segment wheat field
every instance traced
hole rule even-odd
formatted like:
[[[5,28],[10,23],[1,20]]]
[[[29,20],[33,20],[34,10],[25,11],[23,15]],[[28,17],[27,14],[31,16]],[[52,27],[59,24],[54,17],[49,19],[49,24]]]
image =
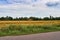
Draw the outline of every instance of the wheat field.
[[[50,21],[52,20],[47,21],[46,19],[46,21],[42,20],[40,21],[0,21],[0,36],[4,36],[9,35],[7,36],[16,35],[22,35],[29,34],[42,33],[47,32],[60,31],[60,20],[54,20]],[[50,25],[51,25],[51,26],[50,27]]]
[[[50,21],[46,21],[42,20],[44,21],[0,21],[0,27],[3,27],[11,25],[60,25],[60,20],[56,20]]]

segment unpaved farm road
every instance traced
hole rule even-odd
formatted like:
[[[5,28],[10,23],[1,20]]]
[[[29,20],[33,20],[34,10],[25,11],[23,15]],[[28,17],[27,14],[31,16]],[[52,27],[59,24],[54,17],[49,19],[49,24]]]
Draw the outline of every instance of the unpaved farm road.
[[[17,36],[10,36],[0,37],[0,40],[60,40],[60,32],[48,32],[50,33],[46,33],[34,34],[29,35]]]

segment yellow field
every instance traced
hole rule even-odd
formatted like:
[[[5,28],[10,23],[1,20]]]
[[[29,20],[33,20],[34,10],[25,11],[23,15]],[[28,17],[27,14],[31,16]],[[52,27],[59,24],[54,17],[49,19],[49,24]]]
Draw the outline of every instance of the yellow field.
[[[11,25],[59,25],[60,24],[60,20],[58,21],[59,20],[55,20],[51,21],[0,21],[0,27],[3,27]]]

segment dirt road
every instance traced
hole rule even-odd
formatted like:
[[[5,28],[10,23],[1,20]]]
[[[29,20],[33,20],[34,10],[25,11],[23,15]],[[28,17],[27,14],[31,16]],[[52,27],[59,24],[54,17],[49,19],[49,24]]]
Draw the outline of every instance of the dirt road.
[[[50,33],[46,33],[34,34],[29,35],[17,36],[12,36],[0,37],[0,40],[60,40],[60,32],[48,32]]]

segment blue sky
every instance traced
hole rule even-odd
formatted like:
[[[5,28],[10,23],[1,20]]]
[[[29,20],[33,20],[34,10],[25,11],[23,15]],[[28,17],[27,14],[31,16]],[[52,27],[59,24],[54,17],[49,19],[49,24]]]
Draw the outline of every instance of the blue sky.
[[[2,16],[6,16],[19,17],[27,17],[32,16],[39,17],[43,17],[51,15],[54,16],[60,16],[60,0],[0,0],[0,18]]]

